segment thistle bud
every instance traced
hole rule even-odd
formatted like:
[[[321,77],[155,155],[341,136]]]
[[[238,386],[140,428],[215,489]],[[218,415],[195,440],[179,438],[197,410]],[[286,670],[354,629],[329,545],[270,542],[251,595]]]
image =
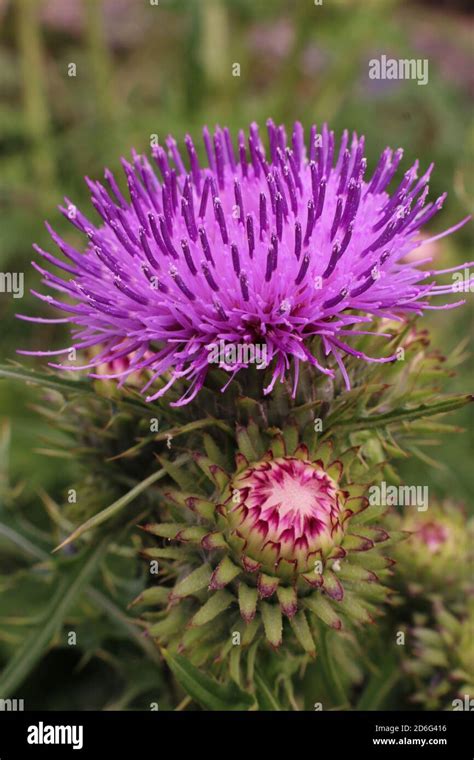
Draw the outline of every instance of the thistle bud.
[[[230,632],[240,632],[244,647],[254,641],[301,650],[311,657],[316,654],[315,631],[321,622],[335,629],[372,622],[380,612],[389,590],[382,583],[390,574],[393,561],[381,552],[390,537],[379,523],[384,510],[368,506],[362,467],[355,450],[344,451],[337,458],[330,441],[309,448],[300,442],[296,427],[275,434],[267,445],[255,424],[237,430],[236,470],[229,472],[219,463],[219,448],[207,438],[207,450],[213,457],[194,452],[194,464],[215,488],[211,497],[204,482],[201,492],[168,491],[169,514],[183,521],[145,526],[147,533],[181,544],[181,548],[146,548],[144,556],[164,558],[169,602],[176,619],[162,607],[162,620],[149,626],[150,635],[162,643],[203,662],[211,653],[220,660],[228,653]],[[348,476],[352,468],[359,472],[357,482]]]
[[[394,551],[394,556],[397,562],[397,577],[411,595],[430,594],[442,591],[445,599],[461,596],[473,585],[472,568],[473,556],[474,520],[467,520],[464,508],[449,501],[442,504],[432,503],[424,513],[408,508],[402,516],[392,517],[393,526],[408,533],[408,539],[398,544]]]

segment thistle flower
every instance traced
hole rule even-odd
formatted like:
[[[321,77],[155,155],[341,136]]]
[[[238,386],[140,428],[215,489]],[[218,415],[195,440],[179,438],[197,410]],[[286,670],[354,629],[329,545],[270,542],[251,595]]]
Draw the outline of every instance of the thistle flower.
[[[217,128],[212,138],[205,127],[204,142],[209,167],[203,169],[189,134],[185,139],[188,167],[173,138],[166,139],[167,149],[154,145],[151,154],[161,176],[157,178],[148,159],[133,152],[132,164],[122,159],[131,200],[125,200],[110,170],[105,172],[107,188],[87,179],[94,207],[104,222],[97,227],[67,200],[61,211],[89,240],[84,253],[79,253],[47,226],[65,261],[35,247],[40,256],[69,275],[64,280],[35,264],[46,286],[66,296],[66,302],[38,293],[34,295],[69,315],[63,320],[74,326],[73,344],[77,351],[100,347],[99,352],[83,366],[51,365],[70,370],[89,370],[128,356],[128,366],[108,376],[123,379],[144,367],[151,373],[143,388],[149,401],[161,396],[180,378],[190,383],[177,405],[191,401],[203,386],[209,369],[209,348],[216,344],[266,344],[268,375],[265,393],[292,374],[295,394],[301,362],[308,363],[317,371],[332,376],[338,367],[348,388],[349,379],[344,363],[345,354],[371,362],[391,362],[395,356],[370,357],[350,345],[378,316],[397,319],[423,313],[424,309],[450,308],[461,303],[431,304],[432,297],[452,293],[451,284],[438,285],[433,277],[465,266],[435,272],[418,268],[430,258],[408,263],[405,256],[422,244],[417,238],[421,228],[441,209],[445,195],[427,204],[428,184],[432,166],[418,179],[418,161],[405,173],[391,196],[387,191],[401,161],[404,151],[385,149],[371,178],[365,178],[364,138],[344,132],[337,152],[333,133],[324,125],[319,136],[315,125],[310,128],[306,149],[302,124],[295,123],[289,144],[284,127],[267,121],[269,148],[266,152],[256,124],[251,124],[247,141],[241,130],[235,147],[228,130]],[[232,365],[221,362],[230,379],[249,362],[241,357]],[[466,220],[432,238],[431,242],[463,226]],[[23,352],[46,355],[69,353],[71,346],[61,351]],[[154,391],[154,380],[163,375],[167,381]]]
[[[330,443],[315,444],[310,450],[299,441],[297,427],[289,426],[266,443],[254,422],[237,430],[236,470],[231,473],[215,461],[220,451],[208,435],[205,443],[210,455],[194,452],[195,471],[190,472],[191,485],[199,481],[198,471],[204,472],[212,488],[198,491],[184,490],[179,471],[163,458],[162,464],[181,486],[181,490],[167,490],[164,495],[168,513],[175,521],[144,525],[148,533],[179,544],[143,550],[144,557],[162,562],[165,583],[148,589],[136,600],[157,607],[158,620],[149,626],[149,633],[161,643],[201,662],[211,656],[223,659],[232,646],[232,632],[241,632],[243,646],[266,639],[276,649],[285,639],[289,647],[296,647],[312,657],[315,653],[314,633],[320,620],[338,630],[345,624],[373,622],[389,592],[382,582],[391,572],[393,561],[382,554],[381,548],[390,541],[387,532],[377,524],[384,510],[368,506],[362,466],[353,448],[336,459]],[[358,472],[358,482],[352,482],[348,474],[354,467]]]
[[[408,532],[410,536],[394,548],[394,557],[397,562],[396,578],[400,578],[410,593],[427,595],[442,591],[444,599],[460,598],[469,588],[473,589],[473,554],[474,521],[467,519],[465,512],[459,505],[447,501],[442,504],[432,503],[425,513],[408,508],[403,515],[392,518],[392,526],[396,529]]]

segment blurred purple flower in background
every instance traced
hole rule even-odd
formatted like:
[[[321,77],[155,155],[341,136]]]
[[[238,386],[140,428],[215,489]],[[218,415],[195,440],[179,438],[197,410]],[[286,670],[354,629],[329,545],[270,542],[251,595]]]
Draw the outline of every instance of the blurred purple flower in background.
[[[132,4],[127,0],[102,0],[101,10],[104,20],[104,31],[107,42],[114,47],[121,48],[133,47],[142,41],[148,25],[145,3]],[[85,24],[86,7],[82,0],[46,0],[41,7],[41,18],[44,24],[49,27],[73,37],[81,37]]]
[[[295,32],[291,19],[283,17],[271,23],[255,24],[250,31],[248,37],[249,46],[254,53],[276,59],[284,59],[288,54],[294,42]]]

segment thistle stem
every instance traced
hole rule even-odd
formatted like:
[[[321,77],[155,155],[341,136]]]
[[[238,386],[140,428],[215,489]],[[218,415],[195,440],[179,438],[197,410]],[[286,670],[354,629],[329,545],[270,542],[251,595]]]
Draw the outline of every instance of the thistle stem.
[[[38,195],[43,206],[49,205],[44,199],[52,193],[55,182],[55,169],[50,141],[50,120],[46,93],[44,55],[40,25],[38,17],[39,5],[33,0],[18,0],[16,17],[17,27],[17,42],[20,60],[21,82],[24,107],[24,121],[25,131],[30,142],[33,168],[39,187]]]
[[[104,32],[103,15],[103,6],[101,0],[87,0],[85,4],[86,14],[86,40],[89,51],[91,70],[91,76],[96,92],[96,99],[95,104],[100,120],[113,123],[116,108],[116,101],[112,84],[112,68],[109,51]]]
[[[192,702],[192,698],[189,696],[187,696],[183,698],[183,699],[175,709],[175,711],[182,711]]]
[[[330,643],[331,631],[326,629],[321,631],[319,646],[319,661],[321,668],[323,678],[326,684],[327,690],[334,702],[333,706],[339,709],[343,709],[349,707],[349,705],[346,692],[338,676],[330,651]]]

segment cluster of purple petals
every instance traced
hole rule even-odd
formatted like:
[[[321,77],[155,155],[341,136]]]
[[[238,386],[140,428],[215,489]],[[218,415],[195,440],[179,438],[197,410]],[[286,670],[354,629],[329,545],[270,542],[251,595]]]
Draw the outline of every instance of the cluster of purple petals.
[[[430,308],[448,308],[458,304],[430,305],[430,297],[452,293],[452,284],[437,285],[433,277],[456,269],[437,272],[420,269],[430,258],[408,263],[404,257],[422,243],[418,231],[441,209],[445,196],[428,203],[428,185],[432,166],[419,176],[417,162],[403,174],[390,195],[386,191],[396,174],[404,152],[385,149],[371,177],[367,177],[363,138],[345,131],[337,148],[333,132],[313,125],[305,137],[303,126],[296,121],[291,134],[268,120],[268,148],[264,147],[256,123],[234,143],[228,129],[203,130],[207,166],[202,165],[190,135],[185,138],[185,151],[180,151],[173,137],[152,148],[152,162],[133,151],[131,163],[122,159],[128,187],[128,200],[108,169],[103,183],[87,180],[94,207],[103,221],[96,226],[67,200],[61,211],[89,240],[83,253],[65,242],[48,224],[48,230],[64,258],[58,258],[35,246],[42,259],[62,271],[62,278],[34,263],[46,286],[60,295],[34,295],[66,313],[64,321],[72,324],[72,345],[88,359],[84,363],[51,365],[69,370],[88,370],[91,376],[116,377],[123,383],[130,374],[142,370],[147,401],[161,396],[179,379],[187,380],[187,390],[176,404],[187,404],[200,390],[208,373],[210,348],[217,343],[265,345],[270,378],[264,392],[270,393],[276,381],[291,377],[294,394],[302,361],[333,377],[336,364],[349,387],[343,356],[349,354],[368,361],[389,362],[394,356],[370,357],[354,349],[350,342],[377,318],[402,319]],[[111,366],[126,356],[122,371],[96,374],[93,370],[105,363]],[[224,365],[231,379],[246,364]],[[72,346],[59,351],[34,352],[38,355],[67,354]],[[158,390],[153,386],[158,376],[165,379]],[[457,229],[464,221],[430,241]],[[49,321],[42,318],[22,317],[34,321]]]

